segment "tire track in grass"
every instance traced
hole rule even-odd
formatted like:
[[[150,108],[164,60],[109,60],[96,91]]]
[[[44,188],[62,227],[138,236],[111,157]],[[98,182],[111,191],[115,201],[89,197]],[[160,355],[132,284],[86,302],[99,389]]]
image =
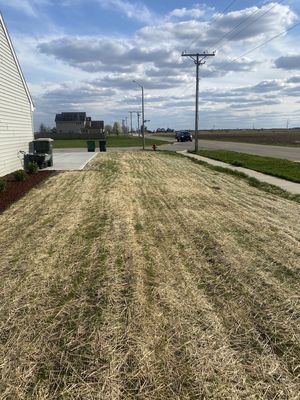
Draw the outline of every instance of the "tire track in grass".
[[[106,368],[101,371],[101,379],[102,385],[98,384],[98,390],[97,395],[102,399],[121,398],[125,387],[129,385],[126,371],[130,370],[129,365],[130,344],[129,335],[131,315],[131,308],[134,276],[134,269],[133,252],[131,248],[132,241],[131,238],[132,234],[131,219],[131,206],[124,208],[119,206],[128,200],[126,172],[126,166],[120,159],[119,166],[119,172],[117,180],[117,184],[112,187],[105,194],[108,207],[108,214],[110,217],[109,229],[106,239],[102,242],[107,255],[106,263],[109,273],[107,277],[107,306],[103,314],[103,319],[102,324],[97,331],[94,338],[94,348],[101,349],[101,352],[108,361]],[[103,160],[89,166],[89,168],[101,169]]]

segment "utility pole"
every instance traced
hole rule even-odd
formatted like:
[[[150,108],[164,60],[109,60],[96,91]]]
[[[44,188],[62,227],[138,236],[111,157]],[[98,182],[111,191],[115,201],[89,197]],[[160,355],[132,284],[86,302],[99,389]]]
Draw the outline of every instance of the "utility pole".
[[[211,56],[215,56],[215,52],[211,53],[184,53],[183,51],[182,55],[183,57],[187,57],[191,58],[196,66],[196,95],[195,116],[195,152],[199,151],[198,150],[198,130],[199,112],[198,108],[199,90],[199,66],[204,64],[206,63],[205,59]]]
[[[142,90],[142,136],[143,146],[143,150],[145,150],[145,121],[144,104],[144,90],[143,86],[140,85]]]
[[[131,133],[133,132],[133,119],[132,114],[137,114],[138,122],[138,133],[139,131],[139,122],[140,112],[138,111],[129,111],[130,117]]]
[[[138,127],[138,134],[140,138],[140,117],[141,113],[139,112],[137,112]]]
[[[142,139],[143,144],[142,146],[144,151],[145,149],[145,121],[144,104],[144,89],[143,87],[138,81],[134,80],[132,81],[137,84],[141,89],[142,93]]]
[[[130,132],[132,136],[132,129],[133,131],[132,124],[132,114],[136,112],[133,111],[129,111],[130,117]]]

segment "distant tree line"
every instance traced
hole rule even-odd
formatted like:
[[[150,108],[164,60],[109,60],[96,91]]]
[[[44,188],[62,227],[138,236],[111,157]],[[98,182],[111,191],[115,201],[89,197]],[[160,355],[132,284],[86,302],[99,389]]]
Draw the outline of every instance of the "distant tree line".
[[[129,133],[127,127],[123,125],[123,126],[118,122],[114,122],[114,124],[113,125],[107,124],[105,125],[104,130],[107,135],[125,135]],[[55,127],[53,128],[48,127],[43,123],[41,123],[38,131],[40,133],[56,133],[57,131]]]
[[[108,135],[114,135],[118,136],[121,135],[125,135],[129,133],[128,130],[129,129],[125,126],[120,126],[122,125],[118,122],[114,122],[114,124],[113,125],[107,124],[105,125],[104,130],[107,136]]]
[[[48,127],[43,123],[41,123],[39,127],[39,128],[38,132],[41,133],[56,133],[56,129],[55,127],[53,128]]]

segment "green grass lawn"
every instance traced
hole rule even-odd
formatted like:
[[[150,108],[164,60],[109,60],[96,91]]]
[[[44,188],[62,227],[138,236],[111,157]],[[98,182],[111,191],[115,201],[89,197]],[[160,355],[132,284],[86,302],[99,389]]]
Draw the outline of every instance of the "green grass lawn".
[[[111,136],[107,138],[107,147],[138,147],[142,146],[142,138],[137,137],[123,136]],[[86,140],[78,139],[74,140],[71,139],[67,140],[55,140],[54,144],[54,148],[87,148]],[[153,144],[161,145],[162,144],[166,144],[169,142],[155,139],[156,138],[145,138],[145,146],[150,146]],[[96,147],[99,147],[99,139],[94,139],[96,143]]]
[[[235,166],[239,166],[247,168],[274,176],[289,180],[295,182],[300,183],[300,163],[295,162],[287,160],[277,158],[265,157],[230,151],[218,150],[202,150],[197,152],[199,155],[210,158],[225,162]]]

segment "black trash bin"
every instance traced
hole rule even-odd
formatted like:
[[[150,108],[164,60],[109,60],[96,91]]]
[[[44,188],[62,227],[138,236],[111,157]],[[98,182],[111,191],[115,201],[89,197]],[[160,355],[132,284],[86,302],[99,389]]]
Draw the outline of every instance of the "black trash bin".
[[[99,148],[100,152],[106,152],[106,140],[100,140],[99,143]]]

